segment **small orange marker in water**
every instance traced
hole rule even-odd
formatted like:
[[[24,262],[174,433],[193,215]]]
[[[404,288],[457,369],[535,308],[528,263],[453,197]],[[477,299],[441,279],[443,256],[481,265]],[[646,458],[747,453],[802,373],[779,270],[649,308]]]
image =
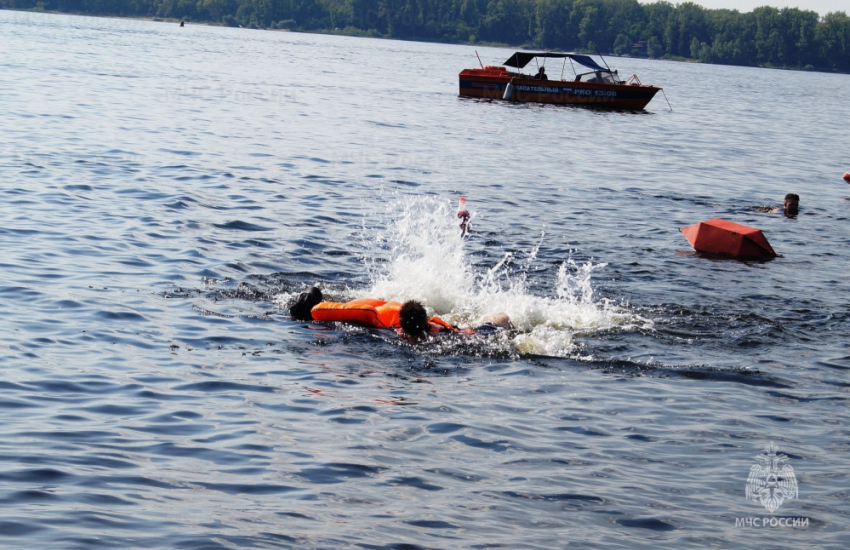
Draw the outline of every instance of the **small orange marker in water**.
[[[461,219],[460,227],[462,231],[462,235],[466,235],[470,231],[470,226],[469,222],[470,216],[469,212],[466,209],[466,200],[463,196],[459,200],[459,205],[457,215],[457,217]]]
[[[843,179],[848,183],[850,183],[850,172],[845,172],[843,176]]]

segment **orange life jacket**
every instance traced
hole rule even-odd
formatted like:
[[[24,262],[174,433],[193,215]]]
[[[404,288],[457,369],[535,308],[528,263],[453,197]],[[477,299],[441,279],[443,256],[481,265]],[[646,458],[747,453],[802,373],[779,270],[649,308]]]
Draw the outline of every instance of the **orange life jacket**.
[[[382,300],[363,298],[344,303],[330,302],[323,302],[313,307],[311,311],[313,319],[320,321],[331,321],[356,323],[379,328],[392,328],[400,326],[398,316],[402,304],[398,302],[387,302]]]
[[[388,302],[381,300],[369,298],[362,298],[345,303],[329,302],[323,302],[313,307],[311,313],[314,320],[327,322],[331,321],[355,323],[377,328],[400,328],[399,312],[403,304],[395,301]],[[429,328],[430,332],[451,331],[458,331],[452,325],[435,316],[429,319]]]
[[[445,332],[443,331],[459,332],[457,328],[451,325],[447,322],[438,317],[434,316],[429,319],[429,331],[432,332]]]

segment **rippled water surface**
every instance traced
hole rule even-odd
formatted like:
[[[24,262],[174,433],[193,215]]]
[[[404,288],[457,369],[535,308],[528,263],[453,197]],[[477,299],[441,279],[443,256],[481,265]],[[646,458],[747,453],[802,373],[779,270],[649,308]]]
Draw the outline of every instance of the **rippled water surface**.
[[[608,60],[621,71],[665,88],[673,110],[658,96],[642,114],[458,99],[457,72],[478,63],[471,47],[0,11],[0,548],[706,548],[846,548],[848,542],[850,254],[847,130],[850,76],[624,59]],[[509,313],[517,329],[509,334],[413,345],[387,332],[295,322],[286,313],[294,295],[315,283],[333,300],[368,296],[422,300],[436,313],[464,327],[500,310]],[[762,228],[780,257],[763,263],[722,260],[695,255],[677,228],[716,216]],[[771,440],[789,457],[800,491],[773,514],[744,495],[750,469]],[[807,528],[735,526],[739,518],[807,518]],[[758,207],[777,206],[788,191],[802,195],[798,219],[760,212]],[[453,212],[459,196],[468,198],[474,233],[461,239]],[[478,47],[486,64],[502,62],[509,51]]]

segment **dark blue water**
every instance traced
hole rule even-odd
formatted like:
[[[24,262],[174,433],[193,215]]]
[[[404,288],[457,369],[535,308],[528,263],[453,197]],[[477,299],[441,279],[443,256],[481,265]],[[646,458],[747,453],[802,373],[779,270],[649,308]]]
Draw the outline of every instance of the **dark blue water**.
[[[0,11],[0,547],[7,548],[705,548],[845,548],[847,544],[848,430],[850,189],[840,178],[850,167],[846,145],[850,76],[624,59],[609,60],[620,72],[666,88],[673,110],[658,96],[642,114],[458,99],[456,73],[477,63],[476,48]],[[366,296],[423,300],[433,312],[466,326],[497,310],[509,313],[518,330],[505,335],[416,346],[381,331],[293,322],[286,311],[296,293],[317,283],[332,300]],[[761,228],[781,257],[761,263],[695,256],[677,228],[716,216]],[[750,469],[771,440],[790,458],[800,492],[773,514],[744,496]],[[808,527],[736,527],[736,518],[807,518]],[[802,195],[798,219],[762,213],[759,207],[778,206],[787,191]],[[460,195],[468,198],[474,233],[461,240],[453,210]],[[510,51],[478,47],[485,64],[502,62]]]

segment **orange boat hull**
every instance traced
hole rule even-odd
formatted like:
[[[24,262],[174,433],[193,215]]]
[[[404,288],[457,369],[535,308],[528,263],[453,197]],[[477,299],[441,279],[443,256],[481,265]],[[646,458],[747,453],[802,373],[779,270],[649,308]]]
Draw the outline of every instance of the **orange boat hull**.
[[[737,257],[749,258],[764,257],[775,257],[776,254],[762,232],[758,229],[721,219],[712,219],[679,229],[696,251],[707,253],[727,255]]]
[[[540,80],[515,76],[507,71],[493,68],[465,69],[459,75],[459,96],[493,99],[503,99],[508,82],[513,84],[510,101],[598,106],[612,109],[643,110],[661,88],[644,85],[613,84],[598,82],[581,82],[561,80]]]

